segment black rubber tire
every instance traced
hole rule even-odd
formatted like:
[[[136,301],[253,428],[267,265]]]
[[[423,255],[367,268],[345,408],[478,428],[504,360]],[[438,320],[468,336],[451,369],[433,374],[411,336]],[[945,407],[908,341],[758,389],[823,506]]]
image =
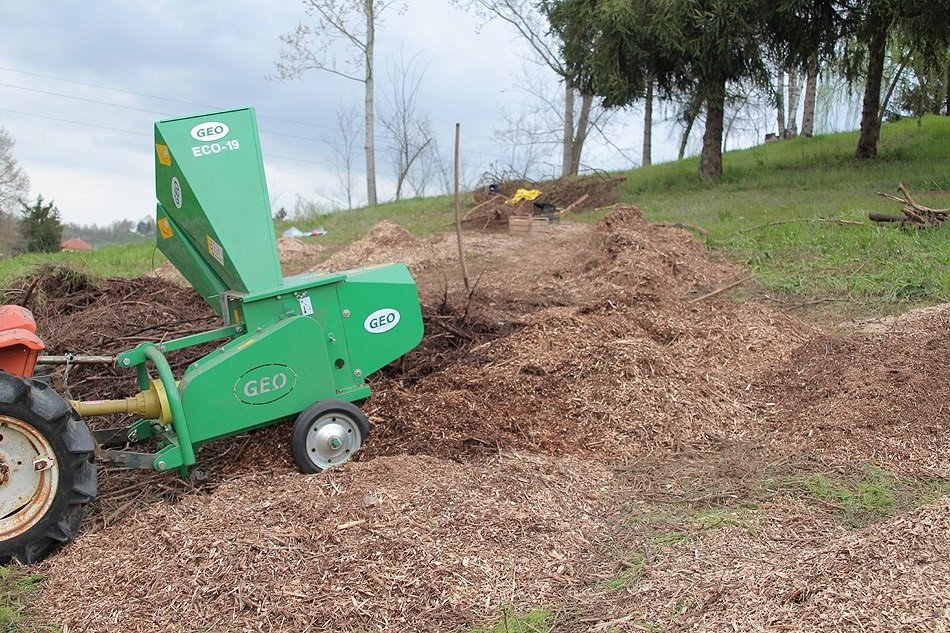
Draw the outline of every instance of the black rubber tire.
[[[25,531],[0,542],[0,563],[7,563],[15,559],[23,564],[32,564],[44,558],[58,546],[71,540],[77,535],[85,514],[85,506],[95,498],[97,493],[97,477],[95,460],[95,440],[87,426],[66,401],[45,382],[20,378],[0,371],[0,415],[16,419],[30,426],[45,438],[52,448],[59,473],[58,485],[52,502],[44,515]]]
[[[298,469],[301,473],[310,474],[322,472],[323,468],[312,461],[307,446],[307,437],[313,426],[319,419],[327,414],[339,413],[355,423],[361,436],[360,445],[365,443],[371,432],[371,425],[366,415],[355,405],[346,401],[334,399],[329,399],[315,403],[299,414],[294,423],[290,439],[290,446],[293,457]],[[351,455],[339,463],[343,465]]]

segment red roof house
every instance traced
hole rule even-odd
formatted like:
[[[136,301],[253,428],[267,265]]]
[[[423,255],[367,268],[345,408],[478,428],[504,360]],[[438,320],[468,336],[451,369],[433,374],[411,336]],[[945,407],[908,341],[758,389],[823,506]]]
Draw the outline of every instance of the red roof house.
[[[82,240],[77,238],[61,241],[61,251],[93,251],[92,247],[87,243]]]

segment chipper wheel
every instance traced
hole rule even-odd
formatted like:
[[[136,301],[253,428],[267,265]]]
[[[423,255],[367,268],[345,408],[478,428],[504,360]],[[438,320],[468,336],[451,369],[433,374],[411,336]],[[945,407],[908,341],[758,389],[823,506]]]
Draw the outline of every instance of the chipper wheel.
[[[22,379],[0,371],[0,562],[5,563],[15,559],[24,564],[36,562],[48,554],[56,545],[71,540],[77,533],[84,516],[84,505],[96,497],[96,469],[94,461],[95,441],[89,429],[62,397],[41,381]]]
[[[290,443],[294,458],[299,470],[304,473],[315,473],[347,462],[363,444],[370,432],[370,425],[367,417],[358,407],[346,401],[330,399],[318,402],[308,408],[297,417],[292,430]]]

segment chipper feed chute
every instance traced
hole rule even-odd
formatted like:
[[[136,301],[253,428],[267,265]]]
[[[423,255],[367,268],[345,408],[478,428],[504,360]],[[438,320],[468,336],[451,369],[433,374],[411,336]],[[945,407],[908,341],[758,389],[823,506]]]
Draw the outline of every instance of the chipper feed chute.
[[[142,344],[117,356],[118,365],[135,371],[142,393],[127,399],[68,403],[40,380],[31,379],[32,362],[14,362],[20,375],[0,370],[0,560],[35,561],[77,533],[85,504],[96,496],[95,459],[134,468],[177,471],[183,477],[195,463],[195,451],[206,442],[292,418],[290,447],[300,471],[311,473],[345,463],[362,445],[370,431],[368,419],[356,405],[371,395],[365,377],[414,348],[422,338],[423,324],[415,283],[405,265],[395,264],[324,275],[306,274],[285,278],[280,269],[254,111],[242,109],[156,123],[155,135],[158,247],[224,320],[220,328],[182,338]],[[213,341],[220,343],[216,350],[193,362],[179,377],[172,372],[165,354]],[[80,416],[128,413],[140,418],[127,426],[90,432]],[[149,439],[148,450],[129,450],[128,446]],[[41,340],[22,352],[34,354]],[[16,336],[21,346],[30,337]]]

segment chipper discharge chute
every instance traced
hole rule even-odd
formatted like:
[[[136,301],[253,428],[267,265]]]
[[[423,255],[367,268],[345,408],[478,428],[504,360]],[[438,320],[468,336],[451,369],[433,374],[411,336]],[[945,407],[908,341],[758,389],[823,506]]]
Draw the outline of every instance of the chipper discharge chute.
[[[310,273],[284,278],[280,267],[254,112],[242,109],[155,123],[157,246],[223,319],[219,328],[177,339],[143,343],[115,357],[118,365],[135,372],[142,392],[128,399],[68,403],[43,381],[31,377],[42,344],[29,311],[12,305],[0,309],[0,561],[15,558],[25,563],[40,559],[58,543],[67,541],[77,534],[86,504],[96,496],[96,461],[187,475],[198,448],[206,442],[293,418],[290,445],[298,469],[309,474],[344,463],[359,449],[369,434],[369,420],[356,405],[371,395],[366,377],[415,347],[422,338],[423,324],[415,282],[404,264],[394,264],[324,275]],[[216,350],[190,364],[181,376],[173,375],[165,353],[213,341],[220,343]],[[126,427],[90,431],[81,417],[119,413],[140,418]],[[147,440],[148,451],[129,448]]]

